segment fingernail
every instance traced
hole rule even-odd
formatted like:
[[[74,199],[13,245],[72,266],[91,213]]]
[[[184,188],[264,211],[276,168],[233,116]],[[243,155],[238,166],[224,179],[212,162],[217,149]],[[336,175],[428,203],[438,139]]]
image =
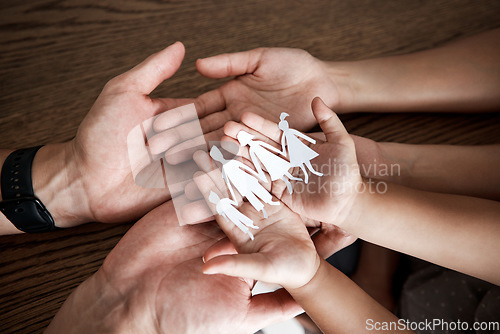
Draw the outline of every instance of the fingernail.
[[[202,256],[202,259],[203,263],[206,263],[204,256]]]

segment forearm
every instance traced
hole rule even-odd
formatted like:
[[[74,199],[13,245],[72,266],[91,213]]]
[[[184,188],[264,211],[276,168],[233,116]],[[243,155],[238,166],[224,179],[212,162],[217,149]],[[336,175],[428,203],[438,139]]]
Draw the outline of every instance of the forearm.
[[[374,185],[359,195],[350,217],[342,227],[348,232],[370,242],[438,264],[488,281],[496,284],[500,283],[500,269],[498,265],[500,250],[500,225],[498,221],[500,214],[500,203],[488,200],[462,196],[425,192],[391,184],[378,186]]]
[[[393,143],[378,143],[366,138],[351,136],[355,142],[357,158],[362,176],[399,184],[405,186],[426,191],[464,195],[496,200],[500,200],[500,180],[497,176],[500,163],[500,145],[470,146],[440,145],[417,145]]]
[[[342,112],[359,111],[483,111],[497,110],[500,106],[500,95],[498,91],[500,84],[500,68],[497,63],[500,56],[500,48],[497,42],[500,37],[500,28],[433,49],[410,54],[349,62],[327,62],[327,70],[337,83],[340,94],[340,104],[333,107]]]
[[[382,174],[380,179],[386,179],[390,182],[395,179],[396,183],[413,188],[428,191],[471,196],[495,200],[500,200],[500,178],[498,178],[498,169],[500,165],[500,145],[474,146],[430,145],[415,145],[391,143],[380,143],[382,161],[387,161],[390,166],[400,165],[400,175],[390,175],[386,177]]]
[[[81,182],[82,176],[78,174],[76,163],[72,158],[71,146],[66,143],[59,144],[50,144],[43,147],[37,152],[33,161],[32,170],[32,176],[34,195],[39,198],[49,211],[54,219],[56,226],[61,227],[67,227],[77,225],[91,220],[87,200]],[[0,235],[9,234],[20,233],[8,219],[4,215],[0,215]],[[0,150],[0,162],[3,166],[3,163],[12,150]]]
[[[304,309],[320,328],[325,333],[363,333],[378,332],[376,329],[370,330],[369,326],[370,320],[374,322],[392,322],[396,323],[398,319],[369,296],[351,280],[336,269],[321,259],[321,263],[316,274],[310,282],[301,288],[292,290],[288,290],[293,297]],[[394,331],[394,333],[401,333],[401,331]]]

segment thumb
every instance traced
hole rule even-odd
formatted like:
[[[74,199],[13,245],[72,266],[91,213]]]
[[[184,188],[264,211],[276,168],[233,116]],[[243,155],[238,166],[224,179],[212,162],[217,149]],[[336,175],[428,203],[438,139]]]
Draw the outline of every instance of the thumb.
[[[254,332],[273,324],[285,321],[304,312],[301,307],[284,288],[279,290],[269,293],[265,293],[256,295],[251,298],[249,310],[246,320],[251,324],[258,326],[260,328],[254,328]]]
[[[326,137],[327,142],[333,143],[337,142],[345,137],[350,137],[337,115],[325,104],[321,98],[315,97],[311,104],[313,113],[317,121],[324,133]]]
[[[323,224],[320,230],[311,237],[313,241],[317,251],[320,256],[325,259],[337,252],[353,243],[357,238],[347,233],[341,229],[334,225]]]
[[[184,57],[185,51],[184,45],[180,42],[176,42],[163,50],[150,56],[135,67],[112,80],[119,83],[121,87],[126,86],[132,86],[133,88],[146,95],[151,93],[155,88],[165,80],[173,75],[177,71],[181,64]]]
[[[205,252],[203,256],[203,262],[207,262],[211,260],[216,257],[224,255],[233,254],[237,254],[237,252],[233,244],[227,238],[223,238],[208,248]]]
[[[266,272],[271,272],[265,269],[269,266],[269,262],[263,253],[255,253],[253,254],[245,254],[223,255],[218,256],[205,263],[203,267],[203,274],[224,274],[230,276],[247,278],[265,281],[271,283],[279,283],[273,281],[272,277],[266,277]]]
[[[204,76],[211,78],[224,78],[230,76],[235,76],[253,73],[257,70],[263,51],[261,48],[242,52],[221,54],[215,56],[197,60],[196,65],[198,72]]]

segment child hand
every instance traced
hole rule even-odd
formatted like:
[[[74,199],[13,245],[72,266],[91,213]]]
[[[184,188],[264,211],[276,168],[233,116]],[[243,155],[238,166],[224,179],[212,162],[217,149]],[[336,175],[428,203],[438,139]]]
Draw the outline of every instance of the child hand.
[[[265,208],[268,213],[267,220],[246,201],[238,208],[241,213],[251,219],[258,229],[252,230],[255,239],[252,240],[232,223],[221,215],[217,215],[215,205],[208,200],[211,192],[216,193],[219,198],[223,198],[221,189],[217,188],[215,181],[221,177],[219,169],[208,173],[198,173],[195,177],[196,184],[214,213],[219,225],[229,238],[216,244],[208,249],[205,254],[206,263],[203,268],[204,274],[223,274],[231,276],[249,278],[279,284],[288,289],[296,289],[308,283],[314,276],[319,266],[320,260],[309,234],[301,218],[284,205],[275,206],[267,204]],[[227,249],[231,248],[230,242],[239,254],[228,254]],[[224,255],[214,257],[222,252]]]
[[[335,113],[326,106],[321,99],[315,98],[312,103],[313,112],[326,137],[326,142],[319,140],[309,146],[320,155],[312,160],[316,170],[324,174],[321,176],[310,174],[309,181],[306,185],[301,181],[294,180],[290,181],[294,190],[292,194],[287,191],[284,182],[280,180],[273,182],[271,192],[285,204],[295,212],[308,218],[342,227],[345,221],[352,218],[351,214],[356,214],[353,208],[358,192],[358,186],[363,185],[357,162],[354,143]],[[253,113],[244,113],[241,118],[243,124],[228,121],[224,129],[226,136],[223,141],[235,141],[239,132],[243,130],[253,134],[257,140],[261,140],[280,149],[280,140],[282,132],[275,123]],[[247,148],[241,148],[240,153],[245,158],[249,158]],[[297,176],[296,170],[292,175]]]

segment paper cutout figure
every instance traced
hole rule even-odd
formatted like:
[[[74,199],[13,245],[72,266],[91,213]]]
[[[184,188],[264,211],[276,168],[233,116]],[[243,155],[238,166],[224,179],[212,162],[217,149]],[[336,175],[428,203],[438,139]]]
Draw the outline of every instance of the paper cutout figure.
[[[246,197],[250,204],[258,211],[262,211],[264,218],[268,217],[263,205],[259,198],[265,203],[272,205],[278,205],[281,203],[272,201],[272,195],[261,185],[256,177],[260,176],[253,170],[238,160],[225,160],[220,150],[215,146],[213,146],[210,151],[210,156],[216,161],[220,162],[222,165],[222,175],[235,203],[237,200],[232,185],[237,189],[241,196]]]
[[[219,215],[223,216],[226,220],[231,222],[237,226],[240,230],[248,235],[254,241],[254,237],[248,228],[259,229],[259,227],[254,225],[252,220],[243,214],[236,208],[237,202],[232,200],[228,198],[220,198],[217,194],[211,191],[209,195],[209,201],[216,205],[216,210]]]
[[[306,168],[312,173],[321,177],[323,174],[315,170],[311,164],[311,160],[318,156],[318,154],[301,141],[299,137],[315,145],[315,140],[300,132],[294,129],[289,128],[289,124],[285,119],[289,114],[283,112],[280,116],[280,120],[278,127],[283,131],[281,141],[283,155],[287,157],[287,150],[291,167],[300,167],[304,174],[304,182],[308,184],[308,174]]]
[[[249,146],[249,151],[252,162],[261,180],[267,182],[265,175],[260,163],[264,166],[273,181],[280,179],[284,181],[290,194],[292,194],[293,190],[291,185],[288,179],[303,181],[299,178],[293,177],[288,171],[291,167],[289,162],[272,153],[283,154],[280,150],[262,141],[253,140],[254,136],[244,131],[240,131],[237,136],[239,143],[243,146]]]

